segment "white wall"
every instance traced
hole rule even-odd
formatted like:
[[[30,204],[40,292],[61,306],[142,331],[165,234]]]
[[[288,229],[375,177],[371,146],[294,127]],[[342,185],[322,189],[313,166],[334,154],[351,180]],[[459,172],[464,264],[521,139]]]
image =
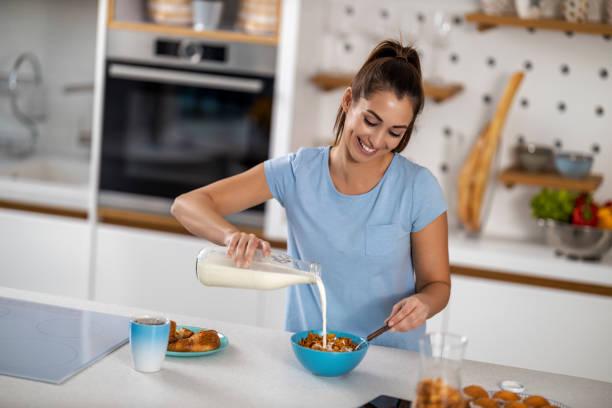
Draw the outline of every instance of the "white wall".
[[[1,0],[0,5],[0,77],[7,73],[16,57],[22,52],[29,51],[37,55],[41,62],[46,94],[48,118],[41,126],[39,150],[57,153],[66,153],[84,156],[88,154],[88,147],[78,144],[78,129],[90,129],[93,92],[73,94],[66,93],[63,87],[74,84],[93,84],[97,1],[93,0]],[[27,132],[10,114],[8,97],[0,91],[0,132],[17,132],[26,138]],[[24,73],[30,69],[24,66]]]
[[[466,89],[457,97],[443,104],[428,101],[417,123],[418,129],[404,153],[408,157],[432,170],[446,190],[449,203],[453,209],[456,173],[479,130],[491,116],[511,73],[523,69],[527,60],[532,64],[509,113],[500,148],[500,168],[512,163],[512,149],[521,134],[529,142],[551,144],[560,139],[564,150],[591,152],[594,145],[599,145],[600,153],[595,156],[593,171],[604,174],[604,182],[595,196],[600,200],[612,198],[612,168],[608,165],[612,154],[612,97],[612,40],[597,36],[577,34],[570,37],[561,32],[537,30],[534,34],[519,28],[500,28],[478,33],[474,26],[463,19],[465,12],[477,10],[477,1],[453,1],[343,0],[303,2],[299,31],[301,52],[298,56],[295,85],[295,117],[290,133],[292,150],[304,145],[321,145],[333,139],[333,125],[342,90],[327,93],[317,90],[308,79],[319,70],[355,72],[376,42],[386,36],[399,37],[399,32],[409,41],[418,33],[416,44],[423,52],[422,66],[426,77],[431,70],[431,47],[428,41],[431,22],[436,11],[445,11],[459,18],[459,24],[453,24],[448,47],[439,54],[439,71],[446,80],[462,82]],[[538,189],[519,186],[509,190],[493,181],[494,193],[490,215],[483,234],[520,239],[540,237],[540,232],[530,216],[529,199]],[[565,63],[571,68],[568,75],[562,74],[561,67]],[[561,113],[556,106],[563,101],[568,108]],[[598,106],[604,107],[604,115],[599,116],[594,112]],[[608,78],[600,78],[600,69],[607,69]],[[417,14],[425,15],[425,24],[418,23]],[[495,66],[487,65],[487,57],[495,58]],[[492,103],[483,103],[483,95],[490,95]],[[444,163],[450,168],[447,174],[440,170]],[[529,105],[523,108],[519,102],[525,98]],[[457,63],[450,62],[452,54],[458,57]],[[382,10],[387,10],[389,18],[382,18]],[[445,128],[450,129],[450,136],[445,136]]]

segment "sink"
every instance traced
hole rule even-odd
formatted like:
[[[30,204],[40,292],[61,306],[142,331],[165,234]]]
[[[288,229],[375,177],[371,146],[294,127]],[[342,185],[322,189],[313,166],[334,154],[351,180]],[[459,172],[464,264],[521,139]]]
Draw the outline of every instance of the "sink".
[[[61,156],[35,156],[30,158],[19,160],[0,159],[0,200],[4,200],[74,209],[87,210],[88,194],[89,164],[88,160]]]

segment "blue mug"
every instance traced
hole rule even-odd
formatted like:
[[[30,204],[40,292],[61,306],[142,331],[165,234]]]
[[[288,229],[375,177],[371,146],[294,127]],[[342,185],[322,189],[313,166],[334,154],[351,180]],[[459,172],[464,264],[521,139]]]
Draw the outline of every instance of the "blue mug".
[[[134,369],[141,372],[156,372],[161,369],[161,365],[166,353],[169,336],[170,323],[168,319],[164,317],[152,316],[143,316],[131,319],[130,324],[130,344],[132,360]]]

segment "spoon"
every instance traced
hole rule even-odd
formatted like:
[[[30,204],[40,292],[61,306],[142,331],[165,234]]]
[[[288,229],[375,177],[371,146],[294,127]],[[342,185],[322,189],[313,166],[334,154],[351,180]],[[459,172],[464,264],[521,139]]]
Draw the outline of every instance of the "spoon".
[[[391,327],[386,324],[385,325],[373,332],[368,335],[366,339],[361,341],[354,350],[355,351],[356,351],[362,347],[365,343],[369,343],[371,341],[375,338],[384,333],[391,328]]]

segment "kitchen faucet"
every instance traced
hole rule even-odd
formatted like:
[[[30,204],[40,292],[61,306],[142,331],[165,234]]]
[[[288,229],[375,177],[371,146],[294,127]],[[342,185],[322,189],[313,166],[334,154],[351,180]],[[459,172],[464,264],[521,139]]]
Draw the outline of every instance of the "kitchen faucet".
[[[34,151],[35,146],[39,135],[37,124],[44,119],[44,114],[29,114],[23,111],[18,102],[20,84],[27,83],[37,87],[42,86],[42,72],[40,62],[34,53],[26,52],[21,54],[17,57],[7,78],[8,90],[12,114],[17,120],[20,123],[27,128],[30,134],[30,139],[27,147],[17,147],[12,140],[2,142],[0,139],[0,147],[4,147],[5,151],[10,155],[22,157],[31,155]],[[30,63],[33,73],[33,78],[26,80],[19,78],[19,70],[24,62]]]

